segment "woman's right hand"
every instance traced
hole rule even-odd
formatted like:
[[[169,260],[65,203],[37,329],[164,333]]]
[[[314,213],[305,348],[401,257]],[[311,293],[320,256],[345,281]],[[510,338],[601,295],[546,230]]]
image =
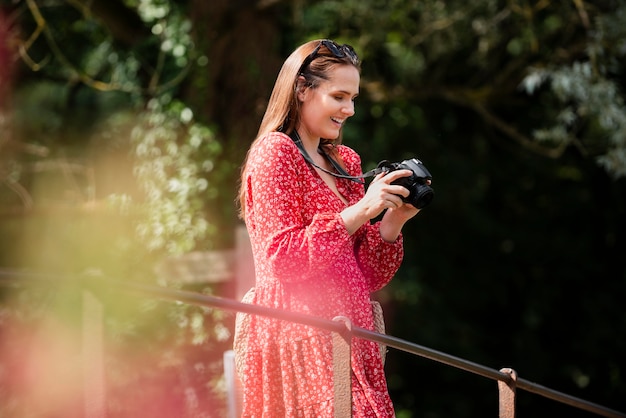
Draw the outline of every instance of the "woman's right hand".
[[[401,198],[409,196],[409,190],[402,186],[393,184],[392,183],[400,178],[409,176],[413,173],[409,170],[396,170],[394,171],[381,173],[376,176],[369,185],[363,198],[354,205],[347,208],[340,213],[347,229],[350,234],[354,233],[358,228],[366,222],[378,216],[386,209],[395,209],[400,207],[405,204]]]

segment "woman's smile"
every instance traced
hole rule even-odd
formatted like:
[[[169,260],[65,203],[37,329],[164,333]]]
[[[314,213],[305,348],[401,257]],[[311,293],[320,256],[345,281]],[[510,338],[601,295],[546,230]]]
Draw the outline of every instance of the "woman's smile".
[[[331,120],[335,123],[339,125],[340,128],[343,124],[345,120],[346,119],[342,119],[336,118],[331,117]]]

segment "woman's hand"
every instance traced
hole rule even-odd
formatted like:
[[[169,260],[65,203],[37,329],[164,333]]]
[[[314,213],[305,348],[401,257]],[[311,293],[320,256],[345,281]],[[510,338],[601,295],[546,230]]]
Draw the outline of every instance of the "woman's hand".
[[[389,232],[383,235],[383,226],[381,223],[381,233],[384,239],[391,241],[395,240],[403,224],[409,219],[416,215],[420,211],[411,205],[403,202],[402,198],[409,196],[409,190],[402,186],[391,184],[400,178],[409,176],[413,173],[409,170],[394,170],[396,171],[382,173],[378,175],[373,179],[368,188],[364,197],[357,203],[341,212],[341,215],[350,234],[354,233],[358,228],[366,222],[380,215],[384,210],[389,209],[383,219],[385,230],[389,229]],[[395,233],[396,237],[392,237]]]

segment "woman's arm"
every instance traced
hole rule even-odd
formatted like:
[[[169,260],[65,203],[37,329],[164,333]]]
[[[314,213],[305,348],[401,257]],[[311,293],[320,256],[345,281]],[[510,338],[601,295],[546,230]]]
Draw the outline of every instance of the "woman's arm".
[[[383,217],[380,230],[381,237],[386,241],[391,242],[395,241],[399,235],[404,224],[420,211],[403,202],[402,197],[408,196],[409,192],[405,187],[392,184],[395,180],[412,174],[410,170],[396,170],[389,173],[382,173],[376,176],[370,184],[364,197],[340,213],[348,232],[352,234],[365,223],[378,216],[386,209],[388,210]]]

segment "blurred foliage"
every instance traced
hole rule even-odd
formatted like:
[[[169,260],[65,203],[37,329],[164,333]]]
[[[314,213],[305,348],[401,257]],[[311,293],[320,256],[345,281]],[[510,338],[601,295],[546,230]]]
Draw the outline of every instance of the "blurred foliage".
[[[14,35],[22,42],[11,58],[21,58],[10,100],[3,102],[0,141],[0,169],[4,187],[0,196],[4,208],[0,224],[3,266],[71,277],[90,271],[109,277],[155,282],[156,268],[164,257],[179,255],[194,249],[210,249],[213,228],[206,216],[215,189],[211,182],[214,160],[222,150],[211,129],[196,120],[194,112],[177,97],[191,66],[205,67],[207,60],[194,47],[190,34],[191,25],[179,5],[163,2],[97,3],[24,1],[2,9]],[[160,304],[98,289],[98,296],[106,312],[107,410],[117,416],[136,416],[142,413],[199,416],[198,411],[209,410],[213,416],[224,416],[222,356],[230,337],[230,318],[222,312],[181,304]],[[1,328],[4,338],[0,346],[3,368],[10,363],[15,379],[3,374],[0,415],[29,416],[38,412],[45,399],[38,399],[37,391],[46,391],[45,383],[28,385],[20,380],[38,362],[75,363],[71,353],[55,358],[39,352],[34,343],[52,348],[73,342],[80,327],[82,300],[78,291],[58,287],[41,301],[34,290],[2,292]],[[212,293],[216,286],[187,286],[171,278],[159,277],[159,283],[178,288],[185,286],[199,292]],[[67,412],[76,407],[57,402],[48,405],[47,415]],[[20,348],[31,353],[24,362],[16,360]],[[62,379],[54,368],[48,368],[49,375]],[[130,36],[119,24],[130,24]],[[34,307],[35,313],[24,319]]]
[[[131,141],[136,160],[134,166],[135,177],[146,196],[140,207],[145,207],[145,215],[138,220],[137,233],[150,251],[164,250],[168,254],[178,255],[193,250],[198,242],[205,238],[210,231],[211,225],[207,222],[203,208],[215,193],[206,177],[212,171],[214,164],[211,158],[219,154],[220,146],[214,139],[211,130],[202,125],[192,122],[193,112],[182,103],[177,101],[169,103],[168,97],[150,100],[146,110],[136,116],[132,126]],[[118,204],[123,211],[134,205],[130,195],[111,195],[109,200]]]
[[[178,100],[172,100],[187,72],[191,62],[207,63],[194,48],[190,33],[191,25],[180,7],[169,2],[128,2],[125,13],[136,13],[146,32],[134,39],[131,47],[125,47],[112,35],[88,6],[80,3],[62,4],[29,1],[20,3],[12,13],[19,18],[22,32],[32,33],[19,50],[23,61],[33,72],[25,72],[16,93],[14,113],[7,112],[11,120],[11,140],[48,147],[51,153],[45,157],[68,155],[78,163],[87,166],[93,163],[85,155],[97,160],[95,153],[119,153],[122,148],[130,153],[137,186],[130,188],[136,196],[113,189],[109,201],[124,203],[120,206],[128,212],[130,206],[145,213],[145,218],[136,218],[138,232],[144,246],[151,251],[162,250],[170,254],[178,254],[193,248],[211,232],[205,217],[206,207],[204,198],[212,194],[208,176],[220,148],[209,128],[195,120],[193,111]],[[20,158],[11,158],[12,180],[17,185],[20,180]],[[99,194],[93,198],[99,201],[108,196]]]
[[[435,201],[404,228],[406,258],[395,280],[379,294],[393,335],[496,368],[513,367],[523,378],[624,411],[626,320],[620,298],[626,291],[626,158],[624,86],[626,4],[614,0],[561,2],[401,0],[233,1],[225,0],[109,0],[74,1],[20,0],[2,3],[0,31],[8,41],[0,45],[0,134],[1,265],[76,273],[95,268],[110,276],[152,280],[154,263],[167,255],[232,246],[238,167],[255,133],[281,62],[302,41],[323,36],[352,44],[364,61],[356,114],[345,127],[344,142],[361,153],[365,170],[384,160],[419,157],[434,175]],[[121,351],[159,363],[152,376],[121,373],[129,362],[110,366],[117,385],[111,398],[118,403],[137,381],[152,394],[151,378],[186,371],[166,383],[178,391],[193,387],[189,375],[205,384],[212,363],[200,360],[228,342],[228,318],[193,307],[121,304],[114,298],[104,301],[112,312],[110,328]],[[388,382],[399,417],[475,417],[498,413],[496,383],[392,350],[387,361]],[[571,408],[518,391],[519,415],[588,416]],[[179,363],[183,341],[194,342],[189,362]]]
[[[533,152],[553,158],[559,158],[568,147],[575,147],[587,156],[594,158],[612,175],[620,178],[626,174],[624,123],[626,116],[623,100],[624,29],[626,25],[626,8],[618,2],[607,1],[586,5],[580,2],[555,3],[547,1],[534,3],[485,1],[475,2],[409,1],[363,1],[321,2],[305,10],[304,31],[314,37],[328,34],[353,44],[362,52],[364,88],[374,102],[405,108],[406,104],[435,99],[471,109],[490,127]],[[401,116],[395,111],[396,124],[409,125],[410,115]],[[535,107],[542,109],[529,114],[522,110]],[[380,104],[369,111],[381,115]]]

